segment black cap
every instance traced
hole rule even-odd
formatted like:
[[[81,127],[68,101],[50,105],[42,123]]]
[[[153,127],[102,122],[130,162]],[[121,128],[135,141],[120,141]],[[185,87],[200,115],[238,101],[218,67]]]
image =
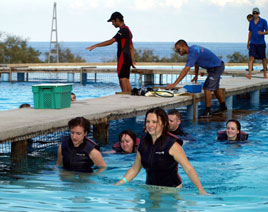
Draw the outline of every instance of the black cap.
[[[115,12],[111,15],[110,19],[106,22],[111,22],[112,20],[116,20],[116,18],[121,19],[119,20],[123,20],[123,15],[119,12]]]

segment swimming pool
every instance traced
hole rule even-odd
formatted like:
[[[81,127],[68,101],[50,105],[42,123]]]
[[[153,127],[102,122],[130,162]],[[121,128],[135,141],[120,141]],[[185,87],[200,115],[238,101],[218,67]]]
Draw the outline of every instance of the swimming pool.
[[[129,185],[113,186],[124,174],[134,161],[135,155],[123,155],[115,154],[103,155],[108,167],[104,172],[95,175],[67,172],[56,167],[56,146],[52,147],[34,154],[29,155],[25,163],[11,166],[10,163],[9,154],[1,154],[0,171],[0,199],[1,211],[108,211],[242,211],[268,211],[268,187],[267,183],[268,175],[267,169],[268,165],[268,118],[268,99],[262,99],[260,105],[254,108],[250,107],[247,99],[238,99],[234,105],[234,110],[252,110],[252,114],[238,118],[242,125],[242,130],[249,133],[250,142],[246,143],[234,144],[216,141],[216,132],[224,129],[224,122],[190,121],[183,121],[184,129],[195,137],[197,141],[185,144],[184,148],[189,160],[195,168],[206,191],[213,195],[207,196],[199,196],[195,187],[180,167],[179,171],[183,181],[183,190],[179,192],[174,189],[167,189],[155,188],[144,185],[145,179],[144,169]],[[114,121],[110,123],[111,144],[103,147],[102,151],[111,149],[111,145],[117,140],[118,133],[123,129],[128,128],[134,129],[141,136],[143,127],[144,117],[140,116],[135,118]],[[12,90],[22,91],[23,86],[30,86],[26,83],[18,85],[14,84],[5,90],[10,96]],[[90,87],[75,85],[75,91],[84,95],[89,95]],[[7,101],[5,108],[11,109],[9,105],[16,105],[18,101],[24,102],[18,96],[11,104]],[[31,89],[28,93],[26,88],[22,98],[28,99],[32,98]],[[179,108],[184,118],[186,117],[186,108]],[[105,91],[115,93],[110,88]],[[118,85],[114,84],[116,90]]]

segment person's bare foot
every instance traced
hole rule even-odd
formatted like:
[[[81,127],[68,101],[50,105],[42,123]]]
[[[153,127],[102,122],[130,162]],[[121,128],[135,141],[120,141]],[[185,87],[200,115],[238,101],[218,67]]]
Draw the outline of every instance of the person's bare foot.
[[[251,79],[251,75],[247,74],[244,76],[249,79]]]

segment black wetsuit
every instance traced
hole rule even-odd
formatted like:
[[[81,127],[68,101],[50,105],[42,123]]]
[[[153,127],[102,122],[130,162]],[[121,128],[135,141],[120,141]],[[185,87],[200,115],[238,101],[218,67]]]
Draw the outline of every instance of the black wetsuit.
[[[85,138],[83,143],[78,146],[80,147],[74,147],[70,136],[65,136],[67,137],[63,137],[61,146],[62,150],[63,162],[63,168],[70,171],[91,172],[93,172],[92,168],[91,168],[94,164],[92,160],[89,158],[89,154],[94,148],[98,149],[98,147],[96,143],[87,138]]]
[[[169,132],[179,137],[179,139],[180,139],[182,140],[182,144],[181,145],[183,144],[183,140],[193,141],[195,141],[195,140],[189,133],[185,132],[181,126],[179,126],[175,131],[171,131]]]
[[[130,46],[132,46],[133,45],[132,40],[132,34],[128,27],[124,25],[123,25],[114,37],[116,40],[118,44],[117,59],[118,59],[117,70],[119,79],[120,78],[129,78],[130,74],[130,69],[132,62],[131,54],[130,50]]]
[[[240,132],[237,137],[236,140],[237,141],[244,141],[248,140],[248,134],[246,132],[240,131]],[[224,141],[224,140],[228,140],[228,135],[227,137],[226,131],[221,131],[217,133],[219,134],[218,135],[217,140]]]
[[[153,146],[151,135],[146,134],[142,136],[138,150],[141,155],[141,161],[142,165],[145,169],[147,174],[146,180],[146,184],[164,186],[175,187],[181,184],[181,179],[178,173],[178,163],[174,159],[169,153],[169,151],[172,146],[176,142],[176,137],[171,135],[167,135],[164,139],[162,136],[156,140],[155,144]]]

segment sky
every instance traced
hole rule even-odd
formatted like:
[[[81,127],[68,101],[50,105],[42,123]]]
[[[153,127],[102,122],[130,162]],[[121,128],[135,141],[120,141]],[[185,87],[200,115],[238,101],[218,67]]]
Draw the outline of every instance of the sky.
[[[1,0],[0,27],[0,32],[6,34],[19,36],[30,41],[50,41],[54,1],[57,3],[57,23],[58,41],[62,42],[75,41],[83,42],[86,41],[104,41],[112,38],[118,30],[112,26],[110,22],[107,22],[113,12],[118,11],[122,13],[124,17],[125,23],[132,30],[134,42],[175,42],[179,39],[183,39],[189,42],[247,42],[248,32],[248,22],[246,18],[247,14],[252,13],[252,9],[257,6],[260,10],[260,16],[268,21],[268,0],[56,0]],[[53,40],[55,40],[55,33],[53,33]],[[268,42],[268,35],[266,39]]]

